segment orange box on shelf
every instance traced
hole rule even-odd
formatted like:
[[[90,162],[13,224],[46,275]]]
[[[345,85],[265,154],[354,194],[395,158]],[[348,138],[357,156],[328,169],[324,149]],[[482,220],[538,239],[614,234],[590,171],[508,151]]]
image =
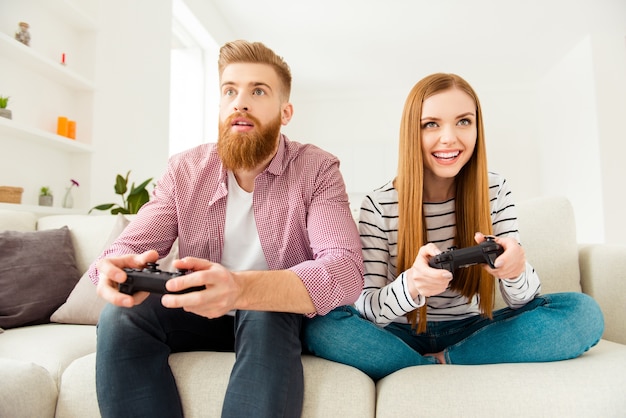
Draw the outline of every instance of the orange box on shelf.
[[[76,139],[76,121],[70,120],[68,122],[68,130],[67,137],[71,139]]]
[[[60,116],[58,117],[57,126],[57,134],[63,136],[68,136],[68,118],[64,116]]]

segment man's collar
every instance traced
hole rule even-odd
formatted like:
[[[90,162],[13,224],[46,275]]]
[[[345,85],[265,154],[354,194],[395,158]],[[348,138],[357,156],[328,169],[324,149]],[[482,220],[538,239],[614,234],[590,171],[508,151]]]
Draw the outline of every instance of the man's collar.
[[[286,147],[286,137],[281,133],[279,136],[279,141],[278,148],[276,153],[270,162],[266,170],[270,173],[276,175],[280,175],[284,170],[285,165]]]

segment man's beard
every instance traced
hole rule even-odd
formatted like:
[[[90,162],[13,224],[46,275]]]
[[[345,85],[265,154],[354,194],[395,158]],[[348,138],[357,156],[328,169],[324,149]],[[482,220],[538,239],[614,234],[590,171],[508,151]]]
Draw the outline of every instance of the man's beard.
[[[217,146],[217,150],[225,167],[230,170],[241,169],[249,170],[257,166],[270,157],[275,150],[278,136],[280,132],[281,122],[281,118],[279,114],[276,119],[263,126],[259,120],[248,114],[236,112],[226,120],[219,123],[219,134]],[[235,132],[231,131],[233,119],[243,117],[251,121],[254,125],[255,129],[250,132]]]

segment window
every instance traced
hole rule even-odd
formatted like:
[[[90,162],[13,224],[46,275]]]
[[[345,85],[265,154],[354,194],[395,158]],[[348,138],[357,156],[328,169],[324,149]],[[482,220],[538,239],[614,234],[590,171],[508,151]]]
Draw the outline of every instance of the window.
[[[219,46],[187,7],[182,0],[173,0],[173,9],[170,87],[170,117],[169,156],[206,142],[214,142],[217,137],[218,107],[219,106],[217,60],[219,52]]]

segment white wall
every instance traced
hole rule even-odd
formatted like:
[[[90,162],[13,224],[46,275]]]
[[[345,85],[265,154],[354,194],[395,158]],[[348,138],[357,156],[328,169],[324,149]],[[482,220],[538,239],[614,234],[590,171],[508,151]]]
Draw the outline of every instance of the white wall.
[[[131,169],[131,180],[137,184],[151,177],[158,178],[164,172],[168,156],[169,142],[169,84],[172,7],[171,0],[99,0],[98,21],[99,25],[96,64],[95,134],[93,143],[95,150],[92,167],[93,188],[91,201],[93,205],[110,202],[115,203],[121,202],[119,196],[115,195],[113,189],[116,173],[124,175]]]
[[[544,195],[565,194],[573,203],[577,218],[579,241],[623,244],[626,229],[620,212],[626,206],[623,181],[626,173],[622,160],[626,146],[623,121],[626,110],[626,21],[614,17],[602,27],[591,27],[589,36],[581,40],[534,85],[517,85],[514,80],[504,89],[473,83],[481,99],[485,117],[490,169],[504,174],[511,183],[518,200]],[[89,206],[119,199],[112,190],[115,174],[132,170],[132,179],[138,182],[150,177],[159,177],[165,169],[169,145],[169,87],[171,16],[171,0],[96,0],[98,25],[95,76],[97,90],[95,96],[92,174],[90,191]],[[301,94],[295,74],[293,98],[295,114],[291,124],[283,130],[294,140],[316,143],[339,156],[348,189],[358,203],[362,195],[395,176],[398,128],[403,104],[412,83],[397,91],[339,91],[318,92],[314,95]],[[71,175],[73,161],[60,165],[52,181],[59,189]],[[216,20],[206,23],[223,37],[233,31]],[[44,184],[33,169],[29,201],[35,201],[35,185]],[[31,146],[16,144],[25,155],[39,157],[40,151]],[[192,9],[212,7],[208,1],[186,0]],[[25,105],[16,101],[11,104],[18,116],[29,114]],[[614,3],[614,16],[626,10],[625,4]],[[15,167],[5,172],[20,173],[20,162],[7,161]],[[7,178],[2,180],[11,185],[20,179]],[[289,56],[288,62],[299,59]]]
[[[579,242],[603,242],[622,245],[626,230],[622,214],[626,199],[623,192],[626,172],[622,157],[626,151],[626,135],[622,124],[626,113],[626,40],[623,32],[598,32],[588,36],[572,49],[562,61],[551,69],[538,84],[536,90],[537,137],[540,142],[541,168],[541,182],[540,195],[564,194],[572,202],[576,216]]]
[[[481,101],[484,117],[490,170],[503,174],[511,184],[516,200],[553,195],[565,196],[571,200],[576,216],[579,242],[599,242],[620,243],[626,234],[619,210],[625,205],[622,182],[626,177],[626,171],[619,157],[624,154],[626,136],[619,125],[626,110],[624,88],[626,70],[624,45],[616,41],[619,37],[606,35],[585,38],[577,45],[535,85],[512,85],[506,89],[474,84]],[[296,88],[292,97],[295,109],[293,121],[282,130],[294,140],[315,143],[341,158],[342,170],[353,205],[358,205],[363,195],[394,177],[397,158],[397,139],[401,113],[406,95],[412,86],[407,86],[406,92],[337,92],[332,95],[320,93],[315,96],[299,96]]]
[[[579,241],[604,241],[603,218],[602,181],[600,167],[601,163],[595,92],[595,87],[590,37],[586,37],[563,60],[549,71],[537,85],[536,94],[535,118],[538,129],[536,135],[540,142],[540,167],[542,179],[539,192],[543,195],[564,195],[573,203],[578,221],[577,229]]]
[[[543,195],[566,195],[573,203],[578,223],[579,241],[621,243],[626,231],[618,211],[624,204],[622,179],[626,178],[624,166],[619,159],[626,145],[621,122],[624,114],[626,59],[623,24],[610,23],[606,28],[593,28],[589,38],[583,39],[535,85],[517,85],[513,79],[506,89],[473,83],[481,99],[485,119],[490,169],[504,174],[512,185],[517,201]],[[105,192],[111,187],[114,174],[132,169],[136,180],[161,175],[167,156],[167,98],[171,1],[138,0],[133,2],[100,0],[100,30],[97,78],[98,85],[94,169],[95,198],[94,203],[105,201]],[[294,119],[283,131],[295,140],[317,144],[336,154],[342,160],[342,168],[348,189],[357,205],[364,194],[395,176],[398,127],[405,98],[412,84],[399,91],[318,92],[314,96],[299,94],[297,74],[292,98],[295,108]],[[218,21],[204,21],[212,35],[223,38],[233,31]],[[207,1],[186,0],[193,11],[213,7]],[[109,122],[118,115],[118,126]],[[214,15],[205,11],[200,17]],[[286,57],[290,63],[298,57]],[[144,17],[149,8],[150,20]]]
[[[600,186],[602,190],[605,242],[624,245],[626,235],[626,225],[623,214],[626,207],[626,165],[623,160],[626,153],[626,130],[624,126],[626,115],[626,38],[625,31],[602,31],[594,34],[591,38],[592,53],[595,87],[595,100],[597,107],[597,120],[599,137],[601,181]],[[626,22],[626,2],[622,17]]]
[[[391,97],[388,93],[365,95],[361,93],[343,94],[337,97],[291,97],[294,104],[294,115],[289,125],[282,130],[293,140],[306,143],[313,143],[337,155],[341,161],[341,168],[348,190],[352,193],[366,193],[392,179],[395,175],[398,151],[397,141],[400,118],[404,100],[400,93]]]

